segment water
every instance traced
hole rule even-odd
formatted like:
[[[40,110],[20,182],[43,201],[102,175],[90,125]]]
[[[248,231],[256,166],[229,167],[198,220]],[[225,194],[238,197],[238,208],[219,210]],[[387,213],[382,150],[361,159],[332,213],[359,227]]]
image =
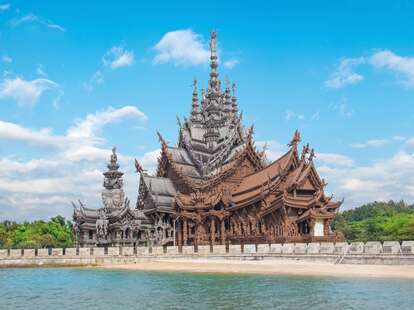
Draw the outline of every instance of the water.
[[[57,309],[62,310],[77,309],[98,310],[121,309],[237,309],[365,309],[414,309],[414,281],[402,280],[301,277],[273,276],[200,274],[184,273],[163,273],[132,271],[115,271],[95,269],[68,268],[54,269],[0,269],[0,309],[10,310],[21,309]]]

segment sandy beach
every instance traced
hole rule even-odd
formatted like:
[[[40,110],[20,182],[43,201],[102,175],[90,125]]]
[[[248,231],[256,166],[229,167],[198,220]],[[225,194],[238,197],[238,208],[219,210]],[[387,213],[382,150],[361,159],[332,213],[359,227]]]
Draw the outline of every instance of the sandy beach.
[[[396,266],[386,265],[351,265],[344,264],[336,265],[332,263],[322,262],[286,261],[242,261],[220,260],[159,260],[138,262],[134,264],[115,265],[117,264],[100,266],[99,268],[111,269],[134,270],[168,272],[189,272],[212,273],[225,273],[279,275],[311,276],[336,277],[353,277],[376,278],[391,278],[414,279],[414,265],[400,265]]]

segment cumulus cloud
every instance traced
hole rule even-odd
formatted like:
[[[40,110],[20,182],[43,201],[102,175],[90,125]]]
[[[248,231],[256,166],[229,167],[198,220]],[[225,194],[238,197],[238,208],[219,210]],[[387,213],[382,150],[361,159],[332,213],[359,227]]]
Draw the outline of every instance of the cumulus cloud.
[[[372,55],[369,60],[369,63],[373,66],[377,68],[390,70],[392,72],[402,77],[402,82],[405,86],[410,87],[414,87],[414,57],[406,57],[400,56],[388,50],[383,50],[385,51],[380,51]]]
[[[2,83],[0,83],[0,99],[12,99],[16,101],[18,105],[23,106],[27,105],[31,106],[36,104],[43,93],[48,90],[60,88],[59,84],[51,80],[43,78],[36,79],[29,81],[19,77],[12,79],[8,78],[4,79]]]
[[[100,111],[93,114],[89,114],[84,118],[75,120],[75,125],[69,128],[67,135],[71,138],[84,138],[98,140],[100,139],[96,136],[100,133],[100,129],[107,124],[115,122],[126,117],[139,119],[139,120],[143,121],[147,120],[147,116],[135,106],[124,106],[124,107],[117,109],[110,107],[104,111]]]
[[[208,49],[206,48],[201,35],[194,33],[190,28],[185,30],[178,30],[169,32],[164,35],[159,42],[155,45],[154,49],[156,53],[154,60],[154,64],[161,64],[171,62],[177,65],[200,65],[208,62],[210,54]]]
[[[367,56],[356,58],[345,58],[340,61],[338,67],[328,80],[324,84],[326,87],[338,89],[350,85],[355,84],[363,80],[363,76],[355,72],[354,69],[362,65],[367,65],[373,68],[386,70],[393,73],[401,78],[401,83],[409,88],[414,88],[414,57],[409,57],[401,56],[389,50],[383,50],[372,53]]]
[[[345,208],[356,207],[368,202],[377,201],[398,200],[403,199],[410,202],[414,202],[414,155],[401,151],[390,158],[372,162],[368,165],[360,166],[355,165],[351,166],[336,167],[328,164],[319,166],[319,171],[324,178],[328,181],[328,189],[338,197],[345,197]]]
[[[112,69],[115,69],[132,65],[134,61],[134,53],[135,52],[131,51],[124,50],[124,48],[120,46],[114,46],[106,52],[102,59],[104,66],[108,67]]]
[[[46,156],[27,160],[11,155],[0,159],[0,173],[2,177],[0,181],[0,219],[10,218],[15,219],[20,219],[46,217],[58,214],[70,216],[72,210],[70,204],[71,200],[82,199],[89,207],[100,207],[100,192],[102,188],[103,172],[111,154],[110,146],[106,146],[106,141],[101,131],[104,126],[128,118],[132,118],[141,123],[147,119],[146,115],[135,106],[126,106],[116,109],[110,107],[104,110],[89,114],[83,118],[75,120],[72,126],[68,128],[65,134],[55,135],[50,128],[37,130],[21,126],[13,123],[0,121],[0,141],[6,140],[39,146],[50,146]],[[118,149],[118,156],[122,171],[126,172],[125,181],[126,185],[125,189],[130,199],[135,198],[138,180],[134,172],[133,157],[125,155]],[[148,152],[142,156],[143,164],[153,170],[155,166],[158,151]]]

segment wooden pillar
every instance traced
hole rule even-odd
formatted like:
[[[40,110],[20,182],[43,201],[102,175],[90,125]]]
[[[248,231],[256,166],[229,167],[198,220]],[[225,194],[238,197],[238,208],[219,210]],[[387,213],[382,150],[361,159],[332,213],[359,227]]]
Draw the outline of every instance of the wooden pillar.
[[[177,236],[176,237],[178,242],[178,246],[182,246],[182,221],[180,220],[178,220],[177,224],[178,224],[176,228],[177,232]]]
[[[212,216],[211,221],[210,229],[211,237],[210,235],[211,239],[211,243],[214,247],[215,239],[215,220]]]
[[[187,232],[188,226],[187,221],[188,220],[184,219],[183,224],[183,245],[187,246],[188,234],[188,230]]]
[[[199,235],[199,223],[195,223],[195,227],[194,242],[195,248],[198,249],[198,243],[199,239],[198,241]]]
[[[226,240],[225,222],[224,218],[221,222],[221,244],[224,245]]]

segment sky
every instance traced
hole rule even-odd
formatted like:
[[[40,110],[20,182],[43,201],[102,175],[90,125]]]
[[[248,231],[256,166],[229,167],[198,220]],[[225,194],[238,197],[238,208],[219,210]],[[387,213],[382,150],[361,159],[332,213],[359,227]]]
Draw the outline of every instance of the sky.
[[[176,144],[178,134],[176,116],[185,117],[191,110],[192,82],[195,77],[201,89],[207,85],[209,69],[208,39],[212,29],[218,32],[219,75],[223,83],[227,79],[236,83],[236,94],[246,127],[255,124],[255,138],[258,149],[267,144],[267,158],[273,160],[284,153],[295,129],[300,129],[303,142],[315,149],[318,172],[328,182],[327,191],[337,199],[344,198],[343,211],[369,202],[394,199],[414,203],[414,12],[414,2],[408,1],[176,1],[26,1],[0,1],[0,220],[9,219],[19,221],[48,218],[59,214],[71,218],[72,202],[79,199],[90,208],[101,207],[102,172],[106,169],[112,147],[117,146],[127,194],[133,206],[137,198],[138,178],[134,166],[134,157],[149,171],[154,171],[159,153],[158,129],[170,144]]]

